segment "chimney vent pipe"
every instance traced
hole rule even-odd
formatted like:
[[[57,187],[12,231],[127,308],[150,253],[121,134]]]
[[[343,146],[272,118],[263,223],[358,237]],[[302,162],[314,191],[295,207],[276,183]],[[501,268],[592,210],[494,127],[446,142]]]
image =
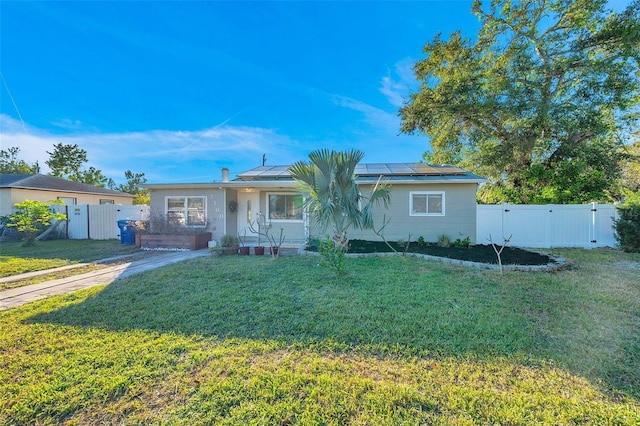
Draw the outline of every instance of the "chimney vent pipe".
[[[223,168],[222,169],[222,182],[229,182],[229,169],[225,167]]]

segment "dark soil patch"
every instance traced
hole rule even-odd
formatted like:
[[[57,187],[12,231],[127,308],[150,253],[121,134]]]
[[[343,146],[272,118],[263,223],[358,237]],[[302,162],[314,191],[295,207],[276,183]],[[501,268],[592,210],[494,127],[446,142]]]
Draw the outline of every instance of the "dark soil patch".
[[[461,247],[443,247],[433,244],[419,245],[416,243],[410,243],[408,252],[481,263],[498,264],[496,253],[491,245],[472,245],[467,248]],[[501,254],[502,262],[505,265],[545,265],[557,262],[552,258],[545,255],[513,247],[505,247]],[[351,240],[349,244],[349,253],[380,253],[393,252],[384,242],[358,240]],[[404,252],[405,246],[394,243],[389,243],[400,252]],[[317,247],[308,247],[307,249],[311,251],[317,251]]]

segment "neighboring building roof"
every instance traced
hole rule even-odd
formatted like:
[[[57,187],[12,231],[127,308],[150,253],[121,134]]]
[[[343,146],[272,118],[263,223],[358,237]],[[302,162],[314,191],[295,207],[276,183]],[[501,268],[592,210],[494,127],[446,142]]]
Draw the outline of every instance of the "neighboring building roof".
[[[358,181],[365,182],[377,180],[381,176],[392,182],[398,183],[403,182],[430,181],[455,181],[484,182],[484,178],[451,165],[429,165],[422,163],[363,163],[356,166],[355,173],[358,177]],[[234,182],[276,181],[285,180],[293,180],[288,166],[260,166],[238,175]]]
[[[79,193],[128,197],[134,198],[134,195],[123,192],[67,180],[40,174],[0,174],[0,188],[13,188],[48,191],[56,191],[74,193]]]

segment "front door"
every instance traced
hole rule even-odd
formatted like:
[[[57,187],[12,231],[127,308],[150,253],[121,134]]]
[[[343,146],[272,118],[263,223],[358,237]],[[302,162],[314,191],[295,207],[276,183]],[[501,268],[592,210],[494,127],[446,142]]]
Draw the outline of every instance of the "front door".
[[[249,228],[249,223],[253,223],[254,228],[257,230],[257,223],[256,225],[257,216],[260,211],[260,200],[258,191],[252,192],[242,192],[238,191],[238,204],[237,227],[240,238],[243,238],[246,230],[246,237],[257,237],[257,234],[252,232]]]

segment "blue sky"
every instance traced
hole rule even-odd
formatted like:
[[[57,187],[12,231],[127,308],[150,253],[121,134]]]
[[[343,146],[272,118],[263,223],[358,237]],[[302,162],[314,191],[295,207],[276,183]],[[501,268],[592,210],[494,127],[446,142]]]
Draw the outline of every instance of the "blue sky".
[[[229,167],[232,176],[261,164],[263,153],[269,165],[290,164],[318,148],[344,149],[357,148],[365,151],[365,162],[415,162],[429,146],[426,136],[399,135],[398,108],[416,85],[410,66],[422,56],[422,46],[440,32],[445,36],[456,30],[472,38],[480,25],[470,11],[471,1],[377,2],[270,2],[33,2],[1,1],[0,6],[0,67],[4,81],[0,90],[0,132],[2,148],[20,146],[22,158],[32,163],[37,160],[46,174],[46,160],[55,143],[76,144],[87,151],[90,165],[121,183],[124,171],[144,172],[151,183],[219,181],[221,167]]]

